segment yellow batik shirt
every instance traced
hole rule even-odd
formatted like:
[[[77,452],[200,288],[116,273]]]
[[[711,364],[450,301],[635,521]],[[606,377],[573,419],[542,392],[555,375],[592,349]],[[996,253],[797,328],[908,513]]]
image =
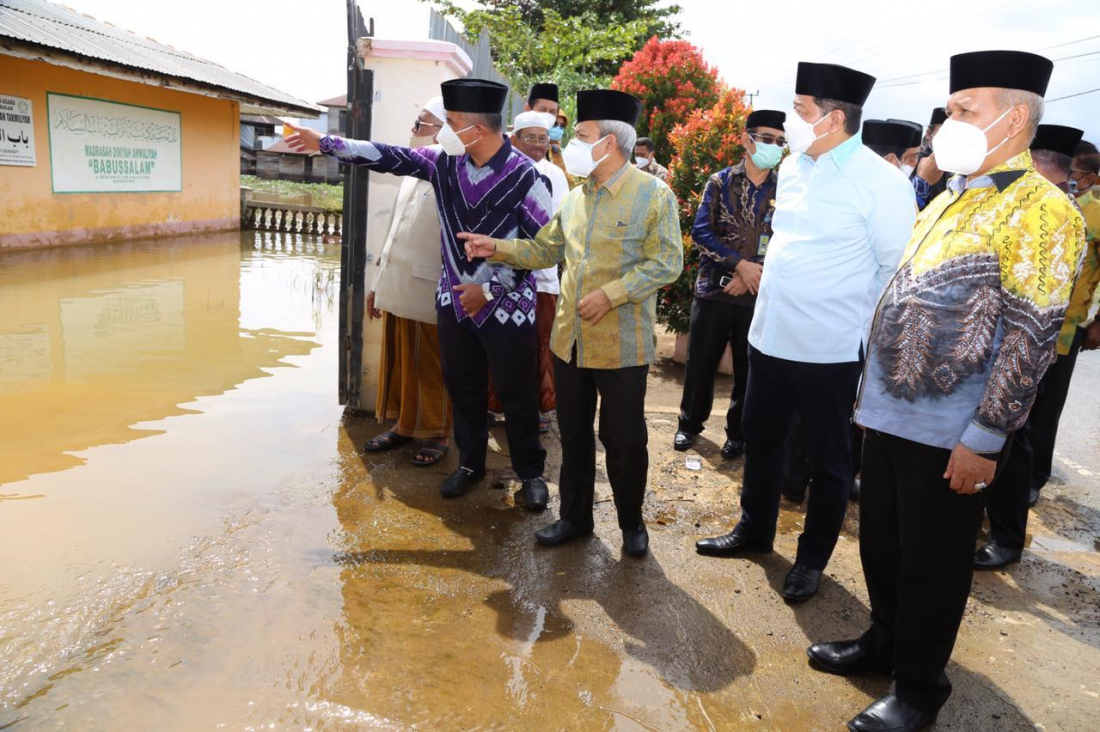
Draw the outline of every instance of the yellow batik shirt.
[[[936,447],[951,449],[960,443],[977,453],[999,453],[1008,434],[1024,424],[1043,374],[1053,359],[1085,239],[1084,220],[1068,196],[1036,172],[1027,150],[981,176],[952,178],[946,191],[928,205],[918,219],[898,271],[888,285],[876,308],[855,420],[863,426]]]
[[[1068,355],[1078,327],[1088,319],[1089,312],[1097,295],[1097,287],[1100,282],[1100,201],[1091,191],[1077,200],[1084,215],[1088,242],[1079,274],[1071,294],[1064,324],[1058,338],[1058,354]]]
[[[575,344],[579,368],[611,369],[652,364],[656,357],[656,291],[678,279],[683,267],[683,248],[676,197],[664,182],[628,163],[602,186],[592,177],[566,195],[560,210],[533,240],[496,240],[497,254],[491,259],[534,271],[565,262],[550,345],[553,353],[563,361],[570,362]],[[586,295],[602,287],[613,307],[596,326],[581,319],[577,305]]]

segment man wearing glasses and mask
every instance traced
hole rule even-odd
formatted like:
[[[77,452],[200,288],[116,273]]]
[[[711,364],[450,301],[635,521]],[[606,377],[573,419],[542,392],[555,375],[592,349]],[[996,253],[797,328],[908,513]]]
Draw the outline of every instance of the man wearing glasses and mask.
[[[744,453],[744,441],[741,424],[748,373],[748,335],[772,227],[776,191],[777,169],[787,142],[782,128],[787,115],[780,111],[758,110],[749,113],[741,140],[745,152],[740,163],[713,174],[706,185],[691,233],[701,255],[691,314],[687,364],[677,432],[674,439],[674,449],[684,452],[692,447],[710,415],[713,403],[715,374],[728,344],[733,357],[733,388],[726,423],[722,457],[730,461]]]
[[[544,434],[550,430],[549,418],[556,409],[552,355],[550,351],[550,339],[560,287],[558,268],[554,266],[535,271],[537,286],[536,326],[538,334],[538,379],[540,411],[539,431]],[[564,173],[546,157],[550,143],[549,132],[557,121],[553,113],[526,111],[516,116],[511,141],[515,149],[531,159],[535,167],[550,183],[552,214],[557,213],[565,196],[570,190]],[[498,412],[502,409],[494,392],[490,393],[489,411]]]
[[[794,114],[787,114],[784,126],[791,155],[782,163],[778,178],[773,229],[749,335],[749,375],[744,410],[745,462],[741,520],[729,534],[696,542],[698,553],[716,556],[772,551],[777,524],[787,440],[797,415],[813,470],[805,525],[794,562],[781,590],[785,600],[804,601],[817,593],[825,567],[835,547],[847,508],[852,475],[850,423],[865,342],[875,301],[897,266],[917,213],[912,185],[897,169],[863,145],[859,133],[863,105],[875,83],[874,77],[839,65],[799,63],[795,87]]]

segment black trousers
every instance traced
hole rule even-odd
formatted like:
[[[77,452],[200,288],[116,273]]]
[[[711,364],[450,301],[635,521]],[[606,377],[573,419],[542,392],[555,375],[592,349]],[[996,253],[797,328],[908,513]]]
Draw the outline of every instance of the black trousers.
[[[1059,422],[1066,400],[1077,357],[1084,340],[1085,329],[1078,328],[1068,355],[1059,355],[1055,361],[1049,368],[1040,382],[1038,395],[1029,416],[1032,427],[1032,445],[1034,453],[1033,475],[1030,487],[1039,490],[1049,481],[1052,471],[1053,455]]]
[[[562,462],[559,488],[561,499],[561,519],[582,527],[592,527],[596,470],[595,419],[598,394],[600,401],[599,439],[606,449],[607,472],[614,496],[620,528],[625,531],[638,529],[642,522],[642,509],[648,474],[648,432],[644,414],[648,366],[607,369],[577,368],[575,353],[570,364],[554,356],[556,394],[562,446]]]
[[[802,445],[807,439],[802,435],[801,424],[797,417],[787,442],[787,457],[784,470],[783,494],[794,500],[800,501],[804,499],[812,477],[813,467],[807,451]],[[854,488],[854,479],[860,474],[862,459],[863,431],[853,423],[851,426],[852,484]]]
[[[1031,419],[1013,434],[1004,468],[995,485],[990,486],[986,502],[986,510],[990,520],[990,536],[999,544],[1010,549],[1023,550],[1025,542],[1034,460]]]
[[[513,469],[521,480],[543,476],[546,453],[539,440],[539,390],[537,380],[537,335],[535,329],[483,332],[468,319],[458,322],[448,314],[440,314],[437,320],[444,381],[454,407],[455,441],[459,451],[460,466],[479,474],[485,471],[489,427],[487,414],[489,373],[506,415],[506,428]]]
[[[990,488],[987,504],[991,536],[997,543],[1011,549],[1022,550],[1025,544],[1029,507],[1030,491],[1041,489],[1050,478],[1058,424],[1067,396],[1077,356],[1084,338],[1084,329],[1078,328],[1069,355],[1059,355],[1040,381],[1035,402],[1024,426],[1015,433],[1005,467],[995,486]]]
[[[691,310],[689,344],[678,430],[695,435],[700,434],[711,413],[714,396],[714,380],[727,344],[731,347],[733,362],[733,384],[731,400],[727,413],[726,428],[727,439],[744,442],[741,423],[748,376],[748,334],[753,316],[753,308],[732,303],[694,298]]]
[[[816,569],[824,569],[836,544],[847,507],[852,475],[850,423],[862,361],[827,364],[794,362],[768,356],[749,346],[749,374],[743,423],[746,445],[743,491],[741,497],[742,516],[737,528],[750,537],[770,542],[775,536],[786,457],[786,446],[796,415],[799,419],[803,444],[812,465],[813,489],[810,493],[805,528],[799,539],[797,561]]]
[[[943,477],[951,452],[867,429],[864,444],[860,506],[860,553],[871,605],[871,626],[859,642],[878,661],[893,665],[896,696],[909,705],[928,712],[938,710],[948,698],[952,687],[944,672],[955,643],[972,582],[974,550],[985,500],[983,492],[963,496],[953,491]]]

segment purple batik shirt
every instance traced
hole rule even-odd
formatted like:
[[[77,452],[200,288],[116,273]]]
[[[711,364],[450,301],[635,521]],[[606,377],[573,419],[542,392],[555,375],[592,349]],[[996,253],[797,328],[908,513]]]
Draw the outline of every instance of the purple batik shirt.
[[[466,258],[464,242],[454,236],[460,232],[472,232],[503,239],[532,239],[551,216],[551,198],[547,182],[532,165],[530,159],[513,149],[509,141],[483,166],[478,167],[468,155],[452,157],[437,147],[411,148],[326,136],[321,142],[321,151],[348,163],[365,166],[380,172],[417,177],[429,181],[435,190],[441,229],[442,269],[436,296],[436,307],[441,317],[452,317],[458,322],[468,318],[481,330],[533,329],[535,322],[536,294],[535,274],[481,259]],[[468,316],[452,288],[461,284],[483,284],[489,282],[493,298],[477,315]]]

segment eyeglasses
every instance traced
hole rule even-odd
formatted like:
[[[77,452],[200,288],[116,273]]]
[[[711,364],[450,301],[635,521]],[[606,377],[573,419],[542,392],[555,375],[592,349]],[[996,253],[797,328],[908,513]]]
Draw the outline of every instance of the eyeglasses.
[[[527,144],[535,146],[548,146],[550,141],[548,137],[542,137],[520,136],[520,139]]]
[[[766,144],[775,144],[784,147],[787,145],[787,141],[785,137],[776,137],[769,134],[761,134],[749,133],[749,137],[756,142]]]
[[[420,133],[421,130],[425,128],[441,128],[443,125],[433,123],[425,122],[419,119],[414,120],[413,129],[414,133]]]

